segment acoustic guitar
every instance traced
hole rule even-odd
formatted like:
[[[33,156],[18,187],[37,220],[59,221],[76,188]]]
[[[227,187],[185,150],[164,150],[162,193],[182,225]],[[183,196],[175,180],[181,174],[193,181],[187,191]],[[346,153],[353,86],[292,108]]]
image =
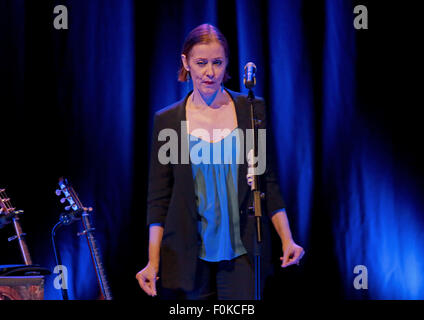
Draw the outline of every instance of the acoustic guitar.
[[[10,199],[6,194],[5,189],[0,189],[0,228],[5,225],[9,223],[13,223],[16,235],[9,238],[8,237],[8,241],[18,240],[20,249],[24,262],[26,266],[32,265],[32,261],[25,239],[26,234],[22,232],[22,229],[19,218],[19,215],[23,214],[23,210],[16,210],[12,205]]]
[[[83,227],[83,231],[77,234],[80,236],[86,236],[87,241],[99,286],[101,293],[101,300],[112,300],[111,290],[108,284],[105,271],[102,262],[100,251],[97,244],[94,233],[94,229],[91,223],[90,214],[92,211],[91,207],[88,208],[84,207],[74,189],[66,179],[60,177],[59,182],[59,189],[55,191],[58,196],[62,195],[65,196],[61,199],[61,203],[68,202],[68,206],[65,207],[65,210],[72,212],[74,219],[81,219]]]

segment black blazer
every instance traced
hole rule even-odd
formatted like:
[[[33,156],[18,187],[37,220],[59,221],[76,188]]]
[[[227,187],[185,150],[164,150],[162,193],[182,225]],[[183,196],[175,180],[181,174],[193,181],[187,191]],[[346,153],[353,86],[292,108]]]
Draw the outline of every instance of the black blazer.
[[[158,133],[166,127],[174,130],[178,133],[179,149],[179,159],[183,148],[188,148],[187,144],[181,143],[187,140],[187,130],[181,130],[181,121],[186,121],[186,102],[190,92],[185,98],[155,113],[152,139],[147,206],[147,225],[154,223],[161,223],[165,227],[161,247],[161,275],[162,285],[167,288],[176,289],[192,290],[193,286],[200,241],[197,224],[199,217],[197,210],[191,164],[182,164],[180,160],[177,164],[161,164],[158,159],[158,151],[166,141],[158,141]],[[272,156],[267,152],[267,168],[264,174],[260,177],[260,190],[265,193],[265,199],[262,203],[263,212],[262,227],[262,262],[261,266],[263,277],[270,271],[271,246],[270,229],[270,216],[277,210],[285,207],[272,166]],[[249,213],[248,204],[252,203],[250,199],[251,192],[246,180],[247,164],[245,160],[239,167],[238,180],[238,197],[240,212],[240,237],[253,264],[256,239],[255,218]],[[246,95],[227,90],[234,101],[238,125],[245,133],[250,126],[250,106]],[[260,128],[266,128],[266,114],[264,100],[257,97],[254,102],[255,117],[262,120]],[[267,150],[269,151],[269,135],[267,131]]]

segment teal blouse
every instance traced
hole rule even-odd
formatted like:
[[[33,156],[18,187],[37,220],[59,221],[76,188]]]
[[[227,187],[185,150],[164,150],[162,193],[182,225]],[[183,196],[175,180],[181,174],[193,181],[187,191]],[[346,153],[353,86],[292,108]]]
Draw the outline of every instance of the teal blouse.
[[[216,262],[223,260],[230,260],[247,252],[241,241],[239,223],[239,214],[237,185],[238,169],[237,160],[240,156],[240,144],[238,138],[238,129],[234,130],[222,140],[215,142],[208,142],[190,134],[189,139],[190,157],[195,190],[197,210],[200,216],[198,226],[201,242],[199,257],[204,260]]]

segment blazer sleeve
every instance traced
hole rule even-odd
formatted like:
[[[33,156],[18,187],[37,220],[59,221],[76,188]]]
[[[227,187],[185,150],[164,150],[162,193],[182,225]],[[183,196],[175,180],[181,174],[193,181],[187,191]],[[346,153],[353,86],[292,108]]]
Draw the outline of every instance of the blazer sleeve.
[[[156,113],[154,119],[150,156],[149,173],[148,183],[147,206],[147,225],[158,223],[164,225],[171,197],[173,185],[173,177],[171,164],[160,164],[158,157],[158,152],[165,141],[158,141],[158,136],[161,129],[165,127],[163,124],[163,118],[160,114]]]
[[[285,209],[286,205],[282,196],[275,167],[275,163],[274,140],[272,137],[272,131],[267,124],[266,109],[265,102],[262,98],[258,98],[258,104],[259,108],[256,108],[257,112],[255,117],[262,120],[258,128],[266,129],[266,168],[264,174],[260,178],[261,185],[264,189],[265,195],[265,203],[268,216],[271,217],[280,210]]]

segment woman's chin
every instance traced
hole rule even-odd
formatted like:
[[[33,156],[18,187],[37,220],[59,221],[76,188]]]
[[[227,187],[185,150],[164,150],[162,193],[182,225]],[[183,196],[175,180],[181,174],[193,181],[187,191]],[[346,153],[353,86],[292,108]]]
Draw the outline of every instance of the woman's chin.
[[[219,87],[213,86],[204,86],[198,91],[204,96],[209,96],[215,94],[219,89]]]

